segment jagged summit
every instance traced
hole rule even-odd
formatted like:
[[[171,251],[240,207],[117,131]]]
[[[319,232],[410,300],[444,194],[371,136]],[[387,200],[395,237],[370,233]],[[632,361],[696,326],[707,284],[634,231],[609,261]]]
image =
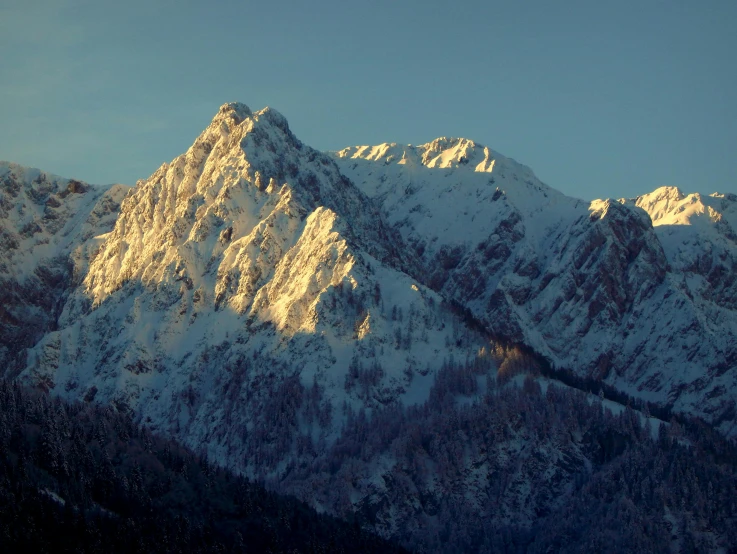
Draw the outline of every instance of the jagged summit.
[[[418,151],[422,152],[423,165],[432,168],[448,168],[469,165],[477,172],[492,172],[495,156],[490,149],[471,140],[463,138],[440,137],[431,142],[418,146]]]
[[[233,121],[237,126],[249,119],[254,124],[260,121],[267,121],[286,131],[289,129],[287,119],[277,110],[268,106],[254,112],[246,104],[239,102],[231,102],[222,105],[212,120],[213,123],[218,123],[227,120]]]
[[[472,148],[478,147],[481,148],[485,148],[485,146],[477,143],[470,139],[462,137],[452,137],[442,136],[420,146],[429,149],[435,148],[443,150],[459,146],[468,146]]]
[[[251,109],[245,103],[239,102],[229,102],[221,106],[219,110],[221,113],[232,112],[236,114],[240,117],[244,118],[252,114]]]
[[[477,173],[495,173],[503,176],[509,173],[517,174],[518,180],[539,182],[530,168],[485,146],[470,139],[459,137],[439,137],[431,141],[418,145],[391,143],[384,143],[372,146],[368,145],[351,146],[332,153],[336,158],[346,160],[350,159],[372,161],[380,161],[387,165],[394,164],[412,166],[422,166],[433,169],[443,169],[448,170],[464,168]]]
[[[235,121],[238,124],[248,117],[252,115],[252,111],[246,104],[239,102],[231,102],[224,104],[220,107],[218,112],[213,119],[213,123],[219,122],[228,119]]]
[[[194,275],[195,282],[205,278],[200,268],[192,265],[194,259],[210,260],[210,267],[223,263],[233,271],[247,271],[240,266],[250,248],[273,233],[271,229],[280,225],[288,227],[291,241],[298,224],[320,206],[334,215],[325,215],[324,221],[335,221],[344,236],[378,259],[397,267],[406,266],[389,229],[377,208],[351,183],[344,177],[330,157],[304,145],[292,133],[284,116],[269,107],[254,112],[244,104],[230,103],[222,106],[209,126],[200,134],[186,153],[163,165],[149,179],[140,182],[124,203],[115,229],[101,251],[85,281],[89,293],[97,304],[123,284],[134,279],[150,286],[168,278],[173,270]],[[242,312],[253,299],[250,293],[232,291]],[[287,242],[279,246],[279,256],[291,245]],[[218,296],[221,300],[232,295],[229,289]]]
[[[695,225],[707,228],[717,224],[737,230],[737,196],[716,193],[709,195],[704,195],[697,193],[684,194],[678,187],[666,186],[631,200],[622,199],[621,203],[631,203],[645,210],[650,216],[654,226],[675,225]]]
[[[335,155],[340,158],[362,159],[374,161],[380,160],[387,164],[394,163],[405,165],[422,165],[429,168],[446,169],[467,166],[478,172],[491,172],[494,166],[494,160],[498,155],[486,147],[466,138],[440,137],[427,143],[419,145],[402,145],[395,143],[385,143],[374,146],[354,146],[338,151]]]
[[[163,164],[152,178],[166,176],[168,182],[177,183],[179,197],[196,193],[215,198],[222,189],[238,177],[251,183],[261,191],[276,192],[286,183],[303,194],[305,189],[296,177],[299,163],[293,158],[307,156],[311,162],[323,157],[323,165],[330,165],[330,161],[323,154],[311,149],[305,149],[303,144],[291,131],[285,117],[275,109],[268,107],[253,112],[246,104],[234,102],[222,105],[211,122],[195,140],[192,146],[186,152],[169,163]],[[227,168],[227,175],[215,176],[219,171]]]
[[[236,125],[240,125],[245,122],[248,125],[254,125],[263,124],[267,122],[279,128],[285,132],[290,132],[287,119],[277,110],[268,106],[254,112],[248,105],[240,102],[231,102],[222,105],[212,120],[212,124],[218,124],[228,120]]]
[[[646,197],[655,198],[681,199],[685,196],[680,188],[676,186],[662,186],[647,194],[639,196],[638,198]]]
[[[372,146],[355,146],[332,153],[342,171],[368,195],[380,201],[389,218],[423,256],[440,251],[450,243],[465,243],[469,246],[476,245],[478,237],[487,237],[491,229],[514,212],[535,218],[535,224],[527,231],[548,234],[547,228],[559,217],[559,209],[549,209],[555,205],[565,210],[577,202],[541,182],[529,168],[469,139],[441,137],[418,146],[389,143]]]

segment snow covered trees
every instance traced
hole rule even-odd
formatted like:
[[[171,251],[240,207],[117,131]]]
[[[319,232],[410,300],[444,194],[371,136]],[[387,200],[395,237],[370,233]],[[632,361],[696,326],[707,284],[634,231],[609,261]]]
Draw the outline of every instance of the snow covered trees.
[[[66,404],[0,380],[0,544],[4,552],[241,552],[245,551],[316,552],[399,552],[403,550],[344,522],[318,514],[292,498],[280,497],[251,482],[215,466],[173,442],[155,437],[115,410],[97,405]]]

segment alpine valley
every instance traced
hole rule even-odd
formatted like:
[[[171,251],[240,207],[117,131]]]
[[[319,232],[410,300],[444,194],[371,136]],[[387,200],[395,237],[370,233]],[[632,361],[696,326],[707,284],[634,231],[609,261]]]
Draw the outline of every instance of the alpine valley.
[[[466,138],[440,138],[420,146],[384,144],[323,153],[301,143],[278,111],[226,103],[188,150],[133,187],[92,185],[3,162],[0,167],[0,359],[6,378],[72,403],[100,404],[225,468],[410,549],[429,552],[730,551],[737,549],[737,202],[735,194],[691,195],[669,186],[633,199],[584,201],[566,196],[539,181],[530,169]]]

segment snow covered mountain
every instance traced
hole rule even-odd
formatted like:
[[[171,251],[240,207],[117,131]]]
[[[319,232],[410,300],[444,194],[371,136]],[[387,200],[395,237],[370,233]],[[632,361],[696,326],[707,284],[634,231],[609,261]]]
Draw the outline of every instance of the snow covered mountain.
[[[227,104],[187,152],[136,185],[122,203],[113,230],[101,236],[82,283],[65,299],[57,327],[30,350],[22,380],[42,384],[67,397],[108,402],[130,409],[152,428],[177,437],[192,447],[203,448],[216,460],[253,475],[272,475],[298,460],[297,449],[310,450],[339,432],[347,412],[395,402],[417,403],[426,400],[436,370],[448,356],[464,356],[484,345],[481,337],[466,330],[442,303],[442,299],[406,273],[419,273],[417,262],[371,201],[341,174],[331,158],[304,145],[293,136],[284,117],[269,108],[253,113],[244,104]]]
[[[737,197],[687,195],[668,187],[637,199],[584,201],[570,198],[540,182],[529,168],[469,140],[441,138],[419,147],[388,144],[321,153],[299,142],[279,112],[226,103],[188,150],[133,187],[96,187],[8,164],[0,166],[0,276],[4,283],[0,338],[6,373],[69,399],[109,403],[154,430],[172,436],[213,459],[335,515],[356,516],[383,534],[415,547],[449,551],[498,540],[502,533],[525,535],[538,519],[565,507],[583,481],[630,444],[652,448],[659,421],[615,403],[538,377],[526,380],[515,373],[539,369],[540,358],[593,384],[706,420],[730,437],[736,434],[737,325],[735,280]],[[677,525],[709,528],[705,518],[683,514]],[[722,529],[708,539],[717,545],[728,533]],[[536,357],[509,345],[511,341],[533,349]],[[674,424],[669,441],[685,441]],[[488,534],[483,538],[467,535],[468,526]],[[668,522],[659,520],[659,532],[668,537]]]
[[[86,275],[88,255],[95,245],[97,236],[111,229],[116,219],[120,202],[129,188],[125,186],[98,187],[5,162],[0,162],[0,316],[0,363],[11,372],[24,366],[24,350],[34,345],[46,332],[55,329],[60,309],[69,290]]]
[[[737,261],[735,249],[737,242],[737,195],[715,193],[708,196],[697,194],[685,194],[675,187],[662,187],[651,193],[630,201],[650,214],[656,232],[673,271],[683,274],[689,293],[710,301],[726,310],[734,310],[737,306]],[[729,319],[728,311],[718,316],[726,326]]]
[[[675,189],[661,189],[632,201],[600,200],[585,202],[565,196],[540,182],[528,168],[468,140],[441,138],[418,147],[389,144],[348,148],[333,154],[342,171],[381,206],[387,217],[425,264],[426,283],[442,295],[465,306],[498,337],[529,345],[559,368],[605,382],[630,395],[699,416],[719,426],[726,434],[733,434],[737,393],[737,314],[735,310],[735,199],[733,195],[685,196]]]

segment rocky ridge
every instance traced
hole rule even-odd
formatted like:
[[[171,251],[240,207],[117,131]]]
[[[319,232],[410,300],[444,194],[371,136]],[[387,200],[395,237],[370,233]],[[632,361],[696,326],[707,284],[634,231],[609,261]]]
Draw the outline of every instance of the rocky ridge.
[[[343,172],[380,205],[393,225],[423,260],[427,284],[444,296],[463,304],[496,336],[533,347],[556,367],[608,383],[632,396],[704,418],[733,435],[737,389],[737,315],[734,311],[734,195],[687,196],[674,189],[662,189],[634,200],[598,200],[586,202],[567,197],[540,182],[528,168],[466,139],[440,139],[421,146],[385,145],[354,147],[333,153]]]

